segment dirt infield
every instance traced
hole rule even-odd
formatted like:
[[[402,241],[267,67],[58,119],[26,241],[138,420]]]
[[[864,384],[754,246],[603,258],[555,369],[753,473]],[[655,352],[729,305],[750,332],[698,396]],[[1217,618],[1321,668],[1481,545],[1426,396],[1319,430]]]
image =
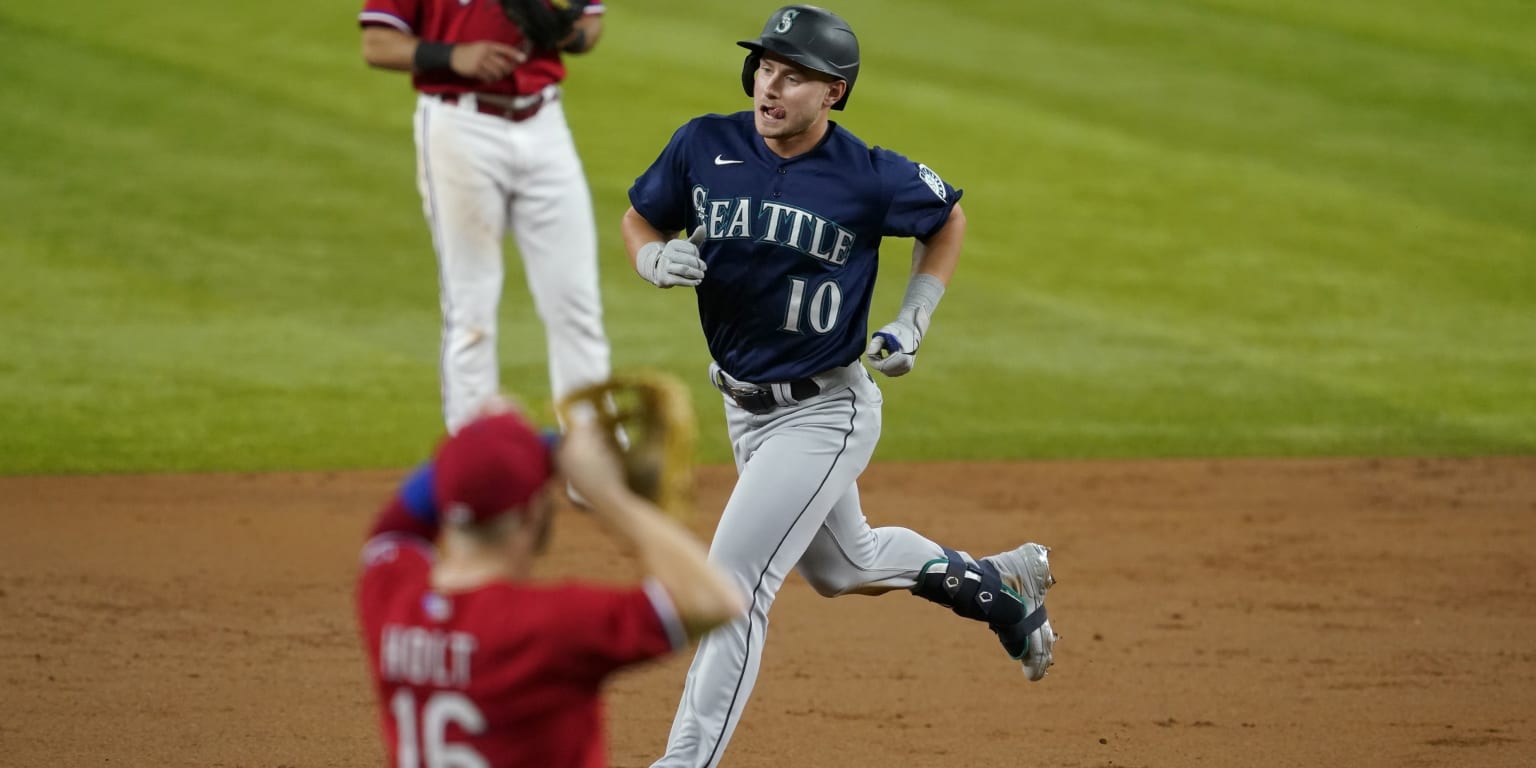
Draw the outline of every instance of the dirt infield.
[[[1051,595],[1052,619],[1064,637],[1050,678],[1027,685],[986,630],[906,595],[821,599],[795,576],[777,600],[761,679],[724,766],[1393,766],[1531,766],[1536,757],[1536,459],[882,465],[871,469],[860,486],[873,524],[908,525],[953,546],[983,553],[1031,539],[1051,544],[1059,585]],[[0,479],[0,766],[375,766],[383,764],[350,607],[351,580],[361,531],[399,473]],[[686,655],[623,677],[612,686],[609,712],[613,766],[645,766],[663,746],[688,660]],[[636,567],[586,521],[573,513],[561,519],[543,575],[627,579]],[[703,509],[718,509],[729,489],[728,469],[708,468],[703,473]]]

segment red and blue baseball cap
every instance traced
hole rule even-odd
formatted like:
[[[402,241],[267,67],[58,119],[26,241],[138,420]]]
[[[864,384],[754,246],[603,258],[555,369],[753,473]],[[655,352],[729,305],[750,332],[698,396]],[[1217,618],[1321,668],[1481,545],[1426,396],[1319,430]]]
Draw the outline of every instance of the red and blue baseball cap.
[[[433,498],[441,520],[445,524],[483,523],[510,511],[528,509],[530,500],[539,494],[553,473],[553,462],[548,442],[519,413],[508,411],[481,417],[465,425],[441,444],[433,462]]]

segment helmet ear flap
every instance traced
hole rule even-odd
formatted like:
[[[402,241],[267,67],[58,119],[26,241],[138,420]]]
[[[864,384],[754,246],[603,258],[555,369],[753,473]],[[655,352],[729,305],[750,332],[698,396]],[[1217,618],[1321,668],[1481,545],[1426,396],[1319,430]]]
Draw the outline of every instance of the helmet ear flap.
[[[853,85],[852,81],[844,79],[843,81],[846,87],[842,96],[838,102],[831,106],[831,110],[841,111],[845,109],[850,96]]]
[[[761,52],[753,50],[745,58],[742,74],[742,82],[745,93],[749,97],[754,97],[754,86],[755,74],[757,70],[761,65]]]
[[[849,91],[851,90],[851,86],[846,79],[841,79],[833,82],[832,84],[841,83],[845,86],[843,92],[837,101],[830,107],[835,110],[843,110],[848,100]]]

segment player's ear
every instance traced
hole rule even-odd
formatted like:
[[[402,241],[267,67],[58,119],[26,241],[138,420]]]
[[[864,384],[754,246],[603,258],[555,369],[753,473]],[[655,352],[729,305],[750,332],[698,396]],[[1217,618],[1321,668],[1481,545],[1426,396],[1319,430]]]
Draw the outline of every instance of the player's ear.
[[[847,91],[848,83],[843,80],[836,80],[831,82],[826,98],[824,100],[824,107],[830,107],[838,103]]]

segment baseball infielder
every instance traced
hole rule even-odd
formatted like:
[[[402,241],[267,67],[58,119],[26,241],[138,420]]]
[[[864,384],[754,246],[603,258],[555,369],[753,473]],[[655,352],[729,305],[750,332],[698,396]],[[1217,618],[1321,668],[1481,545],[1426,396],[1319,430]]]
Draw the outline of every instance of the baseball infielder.
[[[710,380],[722,392],[739,478],[712,540],[711,558],[729,568],[749,597],[750,613],[704,639],[693,661],[665,753],[655,766],[701,768],[719,763],[757,676],[771,603],[792,566],[824,597],[906,590],[990,626],[1030,680],[1040,680],[1052,662],[1053,632],[1042,603],[1053,580],[1045,547],[1032,543],[980,560],[898,527],[871,529],[860,507],[856,480],[871,458],[881,430],[881,393],[859,358],[888,377],[907,374],[960,254],[965,222],[957,191],[928,167],[889,150],[872,148],[828,119],[830,109],[843,109],[859,73],[856,36],[840,17],[819,8],[795,4],[773,12],[759,37],[739,43],[749,50],[741,78],[754,110],[696,118],[682,127],[632,188],[622,228],[638,274],[659,287],[694,286],[712,362]],[[898,317],[868,338],[866,325],[877,268],[878,249],[883,237],[915,237],[913,268]]]
[[[600,768],[607,764],[600,688],[614,672],[668,653],[744,610],[744,602],[725,573],[708,563],[704,549],[685,529],[626,487],[622,468],[593,423],[576,424],[553,455],[530,424],[514,411],[478,415],[440,445],[433,458],[409,477],[376,518],[357,581],[356,606],[390,765],[396,768]],[[529,581],[529,574],[544,546],[553,514],[548,480],[557,462],[561,474],[588,499],[587,510],[639,555],[649,574],[644,583],[627,587]]]
[[[365,60],[373,66],[410,72],[418,95],[414,124],[419,188],[438,259],[443,321],[440,368],[444,417],[453,432],[499,387],[496,319],[503,281],[502,242],[509,228],[517,243],[535,306],[545,326],[552,393],[556,399],[581,386],[606,379],[610,372],[610,347],[603,328],[596,258],[596,237],[589,190],[559,101],[565,70],[558,50],[533,48],[495,0],[366,0],[360,19]],[[567,53],[584,53],[595,45],[601,32],[603,5],[594,1],[561,47]]]

